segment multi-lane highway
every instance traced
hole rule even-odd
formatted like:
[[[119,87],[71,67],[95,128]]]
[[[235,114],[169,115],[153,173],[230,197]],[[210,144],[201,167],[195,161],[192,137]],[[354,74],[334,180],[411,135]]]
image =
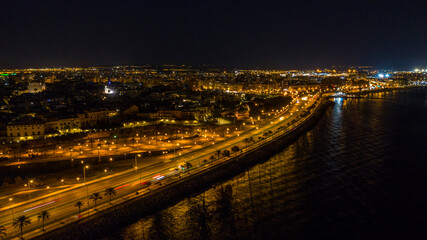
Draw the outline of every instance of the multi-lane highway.
[[[0,226],[6,226],[7,239],[19,235],[19,229],[12,228],[12,218],[22,215],[30,217],[32,223],[24,228],[24,237],[29,238],[42,234],[41,227],[41,222],[37,222],[37,215],[42,210],[48,210],[51,215],[50,219],[45,224],[48,231],[78,219],[78,208],[74,206],[75,202],[80,201],[84,203],[80,217],[85,217],[96,213],[93,200],[89,200],[89,196],[94,193],[101,193],[104,198],[97,201],[97,210],[110,207],[108,196],[104,196],[104,192],[107,187],[113,187],[117,190],[117,195],[113,197],[112,205],[119,204],[126,198],[138,191],[142,194],[146,191],[146,182],[151,181],[153,186],[157,182],[169,176],[173,177],[181,171],[174,171],[181,162],[189,162],[196,167],[202,163],[202,160],[208,160],[210,156],[217,156],[217,151],[227,149],[227,150],[236,145],[242,148],[248,144],[243,140],[251,137],[255,140],[260,136],[269,131],[273,132],[278,128],[292,122],[297,119],[301,112],[306,108],[312,105],[315,99],[314,98],[306,101],[295,101],[285,110],[279,113],[273,118],[266,122],[247,131],[223,141],[211,145],[185,154],[177,157],[173,160],[161,161],[136,170],[130,169],[126,171],[91,181],[84,184],[76,184],[66,188],[63,188],[40,197],[35,198],[30,201],[18,203],[12,206],[0,206]]]

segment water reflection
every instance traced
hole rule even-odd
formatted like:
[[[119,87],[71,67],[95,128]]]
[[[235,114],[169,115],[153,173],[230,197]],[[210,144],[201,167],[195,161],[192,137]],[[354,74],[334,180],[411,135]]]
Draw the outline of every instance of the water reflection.
[[[245,172],[198,195],[190,197],[156,214],[146,217],[111,236],[104,239],[303,239],[343,239],[398,238],[403,239],[416,238],[422,233],[425,221],[421,212],[425,212],[426,182],[425,172],[427,169],[424,157],[426,153],[426,132],[419,129],[425,129],[426,111],[420,111],[424,106],[426,93],[424,90],[415,94],[390,93],[373,95],[368,99],[343,100],[327,111],[324,118],[311,130],[281,152]],[[410,114],[410,119],[401,113]],[[405,204],[410,197],[411,204]]]

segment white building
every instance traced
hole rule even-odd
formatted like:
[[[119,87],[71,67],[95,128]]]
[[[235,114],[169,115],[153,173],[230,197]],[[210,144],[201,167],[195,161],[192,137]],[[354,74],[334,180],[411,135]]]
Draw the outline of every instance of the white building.
[[[7,137],[15,138],[30,139],[35,137],[40,136],[45,134],[45,123],[43,122],[33,121],[31,122],[26,122],[12,123],[8,124],[7,129]]]
[[[28,84],[28,92],[31,93],[36,93],[44,91],[46,89],[46,85],[43,83],[35,82]]]

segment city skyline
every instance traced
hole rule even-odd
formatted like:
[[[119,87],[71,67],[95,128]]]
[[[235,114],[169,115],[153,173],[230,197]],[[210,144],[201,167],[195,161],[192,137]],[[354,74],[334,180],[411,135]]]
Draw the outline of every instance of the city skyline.
[[[427,5],[422,1],[382,0],[337,1],[221,0],[18,0],[2,0],[0,6],[0,239],[93,239],[97,240],[142,239],[425,239],[425,226],[426,172],[425,158],[427,146],[426,118],[427,78]]]
[[[358,69],[369,68],[373,71],[382,72],[427,72],[427,67],[415,67],[406,69],[384,68],[368,65],[356,65],[340,66],[342,65],[334,66],[326,66],[322,68],[306,67],[308,68],[263,68],[255,66],[251,68],[240,68],[232,66],[223,66],[211,64],[199,64],[195,65],[185,64],[146,64],[136,64],[114,65],[109,64],[99,65],[85,65],[63,66],[52,67],[54,66],[35,67],[30,66],[24,67],[10,67],[0,68],[0,71],[23,71],[27,70],[31,71],[46,70],[48,71],[58,69],[58,70],[91,69],[104,69],[123,68],[127,67],[134,68],[160,69],[164,69],[171,66],[176,67],[186,67],[191,68],[194,70],[199,70],[204,68],[209,69],[214,69],[228,71],[236,70],[237,71],[252,71],[250,70],[259,71],[289,71],[316,72],[314,71],[321,72],[335,70],[338,72],[344,72],[350,69]]]

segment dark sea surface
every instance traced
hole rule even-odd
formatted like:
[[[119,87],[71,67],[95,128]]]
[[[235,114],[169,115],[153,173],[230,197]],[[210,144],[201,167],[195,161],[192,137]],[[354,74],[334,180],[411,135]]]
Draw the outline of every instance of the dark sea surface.
[[[334,105],[328,108],[322,119],[309,131],[301,136],[291,145],[283,147],[283,151],[276,154],[245,172],[202,193],[181,201],[168,208],[141,219],[125,228],[116,230],[115,234],[104,239],[321,239],[427,239],[427,88],[392,92],[371,94],[366,99],[336,99]]]

